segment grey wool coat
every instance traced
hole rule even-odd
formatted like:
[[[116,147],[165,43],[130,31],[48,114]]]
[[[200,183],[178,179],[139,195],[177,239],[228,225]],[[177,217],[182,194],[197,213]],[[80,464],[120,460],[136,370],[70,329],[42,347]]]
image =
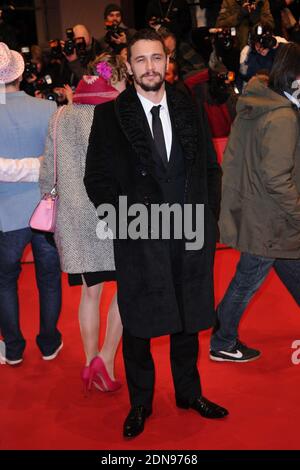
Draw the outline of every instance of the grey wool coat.
[[[115,270],[113,251],[113,244],[111,240],[100,240],[97,236],[96,231],[99,220],[94,207],[87,195],[83,180],[85,172],[85,165],[89,136],[93,119],[94,105],[69,105],[63,110],[58,122],[57,133],[57,186],[59,197],[56,229],[54,235],[60,258],[62,271],[72,274],[80,273]],[[54,152],[53,133],[57,112],[50,121],[48,136],[46,144],[45,157],[41,167],[40,180],[40,187],[42,195],[51,190],[53,186],[54,168]]]

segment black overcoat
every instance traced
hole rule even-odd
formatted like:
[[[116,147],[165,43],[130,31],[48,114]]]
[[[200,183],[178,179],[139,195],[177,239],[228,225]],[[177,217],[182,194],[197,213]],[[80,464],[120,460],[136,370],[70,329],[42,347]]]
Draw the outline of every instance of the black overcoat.
[[[114,245],[118,290],[118,300],[123,326],[134,336],[146,338],[175,333],[184,330],[190,334],[211,327],[215,322],[213,276],[213,266],[216,238],[216,218],[219,206],[221,171],[217,162],[206,121],[200,112],[196,112],[189,97],[167,85],[167,100],[173,127],[184,151],[186,173],[185,190],[185,202],[192,204],[205,204],[205,238],[204,247],[197,251],[185,251],[183,257],[182,293],[184,317],[179,312],[172,275],[169,246],[166,240],[115,240]],[[128,204],[141,203],[148,206],[152,203],[164,203],[162,192],[154,170],[154,160],[145,129],[149,128],[142,106],[134,88],[130,87],[119,96],[116,101],[96,106],[89,143],[84,181],[89,197],[96,207],[104,203],[110,203],[117,207],[119,195],[127,196]]]

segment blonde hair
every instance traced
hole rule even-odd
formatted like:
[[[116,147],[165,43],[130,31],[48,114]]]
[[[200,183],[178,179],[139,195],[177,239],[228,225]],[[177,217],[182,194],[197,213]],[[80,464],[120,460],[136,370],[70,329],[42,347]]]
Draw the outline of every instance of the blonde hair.
[[[121,81],[127,78],[127,69],[126,65],[121,57],[117,55],[113,55],[108,53],[103,53],[96,57],[94,61],[90,62],[88,66],[88,71],[90,75],[95,75],[99,76],[99,73],[97,71],[97,65],[102,62],[106,62],[110,66],[112,70],[112,75],[110,79],[110,83],[116,83]]]

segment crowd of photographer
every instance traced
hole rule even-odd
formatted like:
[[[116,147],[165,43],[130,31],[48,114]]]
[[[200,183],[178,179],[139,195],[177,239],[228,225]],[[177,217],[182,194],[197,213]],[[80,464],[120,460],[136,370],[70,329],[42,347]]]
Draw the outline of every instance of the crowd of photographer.
[[[299,12],[300,8],[300,0],[198,0],[150,0],[147,5],[145,23],[160,34],[165,44],[170,60],[167,76],[168,81],[185,92],[192,92],[206,108],[212,133],[216,137],[228,135],[231,123],[235,115],[235,106],[238,94],[242,93],[247,82],[256,74],[268,76],[281,43],[289,41],[300,42]],[[82,77],[89,74],[89,66],[101,53],[106,52],[117,56],[126,62],[127,58],[127,45],[136,31],[124,25],[122,8],[117,4],[111,3],[105,8],[103,21],[106,32],[103,37],[97,39],[92,36],[87,26],[79,24],[67,29],[65,39],[50,39],[48,48],[43,50],[37,45],[20,48],[25,62],[25,68],[20,88],[29,95],[53,101],[59,106],[68,103],[72,103],[75,90]],[[15,44],[11,29],[0,19],[0,39],[7,35],[8,43]]]
[[[106,7],[104,14],[104,21],[106,32],[105,36],[99,39],[94,38],[86,26],[79,24],[67,29],[65,40],[55,39],[49,41],[49,48],[42,51],[39,46],[24,47],[20,48],[25,61],[25,69],[21,89],[30,95],[55,101],[60,105],[72,101],[72,95],[81,78],[87,74],[89,63],[103,52],[109,52],[126,58],[126,49],[127,43],[135,31],[126,27],[122,20],[122,11],[119,5],[111,4]]]
[[[279,44],[287,40],[300,41],[299,14],[300,0],[200,0],[195,2],[191,0],[149,0],[146,11],[145,23],[161,34],[170,53],[171,62],[170,69],[171,81],[176,76],[176,82],[187,79],[191,76],[208,68],[212,71],[220,69],[235,73],[235,91],[241,92],[245,83],[258,71],[262,70],[266,71],[270,70]],[[101,52],[109,52],[121,56],[125,61],[127,57],[127,43],[136,31],[124,25],[122,8],[116,4],[109,4],[104,10],[104,25],[106,32],[104,36],[97,39],[92,36],[87,26],[79,24],[67,29],[65,39],[51,39],[48,49],[43,50],[38,46],[24,47],[20,48],[25,61],[25,70],[20,88],[30,95],[55,101],[59,105],[72,102],[72,95],[81,78],[87,73],[89,63],[95,59]],[[14,42],[11,30],[0,18],[0,39],[11,47]],[[228,91],[230,96],[233,91],[232,86]],[[5,33],[8,40],[4,41]]]

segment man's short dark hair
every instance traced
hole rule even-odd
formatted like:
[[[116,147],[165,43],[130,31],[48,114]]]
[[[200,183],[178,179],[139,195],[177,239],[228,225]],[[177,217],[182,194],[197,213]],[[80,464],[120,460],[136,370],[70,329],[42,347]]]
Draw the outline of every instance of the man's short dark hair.
[[[300,75],[300,45],[293,43],[289,43],[285,44],[280,44],[278,48],[274,62],[271,70],[269,83],[269,87],[279,94],[283,95],[284,91],[285,91],[291,94],[296,90],[291,87],[293,83]]]
[[[119,4],[110,4],[108,5],[107,5],[104,11],[104,19],[106,19],[109,14],[115,11],[116,11],[120,12],[122,19],[123,17],[123,11]]]
[[[132,48],[135,43],[141,40],[153,41],[157,41],[161,43],[164,51],[167,56],[167,51],[164,42],[162,38],[155,30],[148,28],[146,29],[142,29],[136,32],[129,42],[128,47],[128,62],[130,63],[132,52]]]

